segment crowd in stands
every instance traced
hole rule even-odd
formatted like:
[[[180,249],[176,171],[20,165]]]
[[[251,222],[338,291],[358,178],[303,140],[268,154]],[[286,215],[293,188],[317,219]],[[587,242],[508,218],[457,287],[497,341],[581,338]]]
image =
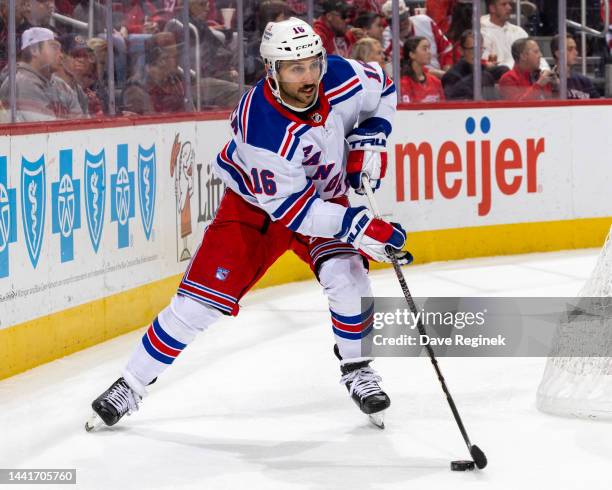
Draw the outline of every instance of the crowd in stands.
[[[243,91],[266,75],[258,46],[266,23],[296,16],[306,20],[309,6],[305,0],[243,0],[243,23],[244,80],[240,80],[238,30],[235,0],[112,0],[112,35],[106,35],[106,2],[85,0],[15,0],[16,36],[16,122],[105,116],[113,110],[116,115],[155,114],[234,107]],[[540,45],[530,35],[556,34],[556,1],[534,0],[521,2],[521,27],[516,24],[516,9],[513,0],[482,0],[481,56],[474,56],[473,7],[472,0],[424,0],[420,2],[399,0],[399,40],[392,40],[393,0],[314,0],[313,28],[320,35],[327,53],[380,64],[401,88],[401,103],[431,103],[474,99],[474,66],[482,65],[482,97],[486,100],[538,100],[559,97],[559,37],[550,40],[551,67],[544,57]],[[0,122],[5,122],[9,103],[8,2],[0,2]],[[569,34],[567,41],[568,98],[582,99],[601,96],[590,79],[576,72],[578,52],[577,40]],[[183,2],[187,2],[190,26],[188,40],[183,25]],[[400,60],[400,73],[393,74],[392,57],[397,48]],[[599,23],[604,13],[603,0],[594,2]],[[112,85],[108,78],[108,49],[112,49]],[[183,73],[184,59],[189,60],[190,74]],[[577,0],[568,0],[568,9],[574,8]],[[92,8],[93,26],[88,24]]]

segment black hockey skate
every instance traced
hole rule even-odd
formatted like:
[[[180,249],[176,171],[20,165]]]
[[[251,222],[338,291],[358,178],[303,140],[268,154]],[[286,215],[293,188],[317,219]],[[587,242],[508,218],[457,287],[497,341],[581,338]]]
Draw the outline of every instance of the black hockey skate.
[[[130,414],[138,409],[138,404],[142,398],[128,386],[123,376],[116,381],[102,394],[92,402],[92,406],[94,413],[90,419],[85,423],[85,429],[89,432],[97,429],[103,424],[110,426],[114,425],[126,414]]]
[[[386,393],[382,390],[378,383],[382,380],[375,370],[369,366],[372,359],[366,359],[351,363],[345,363],[341,365],[341,369],[342,375],[340,383],[345,385],[351,397],[363,413],[367,415],[372,423],[378,427],[384,429],[383,411],[387,409],[390,405],[390,399]],[[342,360],[337,345],[334,345],[334,352],[339,360]]]

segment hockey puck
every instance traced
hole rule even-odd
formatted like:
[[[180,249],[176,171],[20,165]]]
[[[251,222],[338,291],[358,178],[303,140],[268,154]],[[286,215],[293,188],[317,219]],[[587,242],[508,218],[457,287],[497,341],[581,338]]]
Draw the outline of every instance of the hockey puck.
[[[451,470],[454,471],[469,471],[474,470],[475,466],[475,465],[474,461],[468,460],[458,460],[456,461],[452,461],[451,464]]]

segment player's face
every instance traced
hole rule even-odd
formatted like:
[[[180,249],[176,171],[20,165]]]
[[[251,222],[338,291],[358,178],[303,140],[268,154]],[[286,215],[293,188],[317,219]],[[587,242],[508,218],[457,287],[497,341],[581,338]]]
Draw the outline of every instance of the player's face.
[[[319,57],[312,57],[298,61],[281,61],[278,71],[279,88],[284,101],[290,105],[300,108],[305,108],[312,104],[317,94],[322,68],[322,59]]]

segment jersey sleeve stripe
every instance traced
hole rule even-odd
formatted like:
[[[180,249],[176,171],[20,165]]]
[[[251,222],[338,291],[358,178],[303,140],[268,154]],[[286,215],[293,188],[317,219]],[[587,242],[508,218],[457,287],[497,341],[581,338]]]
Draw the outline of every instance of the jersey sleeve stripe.
[[[306,125],[302,125],[294,134],[293,142],[287,155],[286,159],[291,161],[299,145],[299,138],[309,130],[310,126]]]
[[[391,94],[397,91],[394,84],[392,83],[382,92],[381,96],[383,96],[383,97]]]
[[[297,231],[307,214],[309,209],[315,201],[319,198],[318,193],[315,192],[314,195],[312,195],[301,209],[299,214],[286,226],[293,231]]]
[[[245,101],[243,107],[241,116],[242,122],[242,131],[243,141],[247,142],[248,126],[248,122],[250,113],[251,101],[254,91],[254,87],[246,94]]]
[[[286,130],[285,135],[281,144],[279,153],[281,157],[286,158],[293,144],[296,139],[296,134],[299,130],[304,125],[297,122],[293,122]]]
[[[229,142],[217,156],[217,164],[230,175],[237,184],[241,193],[252,196],[254,195],[254,190],[250,179],[246,173],[232,160],[231,156],[237,147],[234,141]]]
[[[362,88],[360,84],[358,84],[355,86],[350,90],[336,96],[332,99],[331,98],[329,99],[332,106],[342,102],[345,100],[349,99],[362,90]]]
[[[315,187],[311,180],[308,180],[306,186],[301,190],[291,195],[272,213],[272,217],[279,221],[287,227],[303,210],[309,208],[312,202],[309,202],[312,197],[317,197],[318,195]]]
[[[335,97],[338,97],[342,95],[353,88],[354,86],[359,84],[359,79],[357,75],[356,75],[351,78],[339,86],[331,90],[326,92],[326,95],[330,101],[332,99]]]

